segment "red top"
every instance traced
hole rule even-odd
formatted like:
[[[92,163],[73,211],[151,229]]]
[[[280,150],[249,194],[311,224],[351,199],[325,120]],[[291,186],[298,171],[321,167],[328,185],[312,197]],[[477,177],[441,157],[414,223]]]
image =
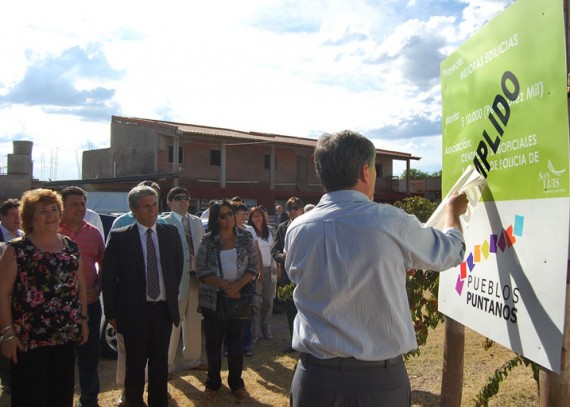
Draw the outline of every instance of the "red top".
[[[102,264],[104,250],[104,241],[98,229],[84,220],[79,232],[74,232],[66,225],[61,222],[59,232],[63,235],[67,236],[78,244],[80,255],[80,263],[82,268],[87,290],[91,289],[97,284],[98,278],[98,265],[96,268],[96,263]]]

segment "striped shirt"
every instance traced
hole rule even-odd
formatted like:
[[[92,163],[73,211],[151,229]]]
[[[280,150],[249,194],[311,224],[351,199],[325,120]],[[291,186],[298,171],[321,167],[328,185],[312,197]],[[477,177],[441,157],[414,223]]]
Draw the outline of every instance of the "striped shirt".
[[[61,222],[59,232],[64,235],[69,237],[78,245],[80,254],[80,262],[87,289],[88,291],[98,284],[98,266],[102,263],[104,250],[104,241],[98,229],[84,220],[79,232],[74,232],[66,225]]]
[[[353,190],[342,190],[325,194],[314,209],[294,220],[289,227],[285,238],[286,268],[292,282],[297,284],[293,297],[299,312],[294,320],[293,348],[301,352],[309,353],[318,358],[347,357],[371,361],[384,360],[409,352],[417,347],[406,291],[406,268],[428,269],[440,271],[448,269],[460,263],[466,249],[461,231],[451,228],[444,232],[423,226],[416,218],[393,206],[371,202],[364,194]]]

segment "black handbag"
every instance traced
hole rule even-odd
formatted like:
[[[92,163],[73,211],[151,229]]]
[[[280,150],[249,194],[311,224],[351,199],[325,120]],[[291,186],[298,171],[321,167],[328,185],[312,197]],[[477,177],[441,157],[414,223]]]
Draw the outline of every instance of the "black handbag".
[[[255,288],[252,281],[249,281],[240,291],[240,298],[234,299],[229,297],[221,290],[217,292],[216,319],[224,321],[235,319],[240,319],[245,320],[250,319],[253,315],[253,296],[255,292]],[[220,278],[223,278],[223,274],[221,266],[221,260],[218,251],[218,263]]]

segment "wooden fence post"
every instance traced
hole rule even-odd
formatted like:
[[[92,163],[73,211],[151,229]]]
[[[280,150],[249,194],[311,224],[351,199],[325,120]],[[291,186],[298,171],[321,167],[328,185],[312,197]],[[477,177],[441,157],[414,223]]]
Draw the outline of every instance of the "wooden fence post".
[[[539,386],[540,392],[540,407],[564,407],[570,405],[570,297],[570,258],[567,269],[567,284],[566,295],[565,318],[565,323],[563,335],[562,354],[561,360],[562,366],[560,375],[544,369],[540,370]],[[569,21],[568,0],[563,0],[566,47],[567,70],[570,65],[569,40]],[[570,73],[567,72],[567,90],[569,99],[569,113],[570,111]]]
[[[441,407],[460,407],[461,403],[463,383],[464,352],[465,340],[465,330],[464,325],[446,316],[445,327],[445,338],[443,362],[443,369],[441,393],[440,404]]]
[[[570,406],[570,290],[570,261],[568,266],[565,314],[565,322],[562,349],[562,369],[559,375],[546,369],[541,369],[539,382],[540,394],[540,407],[563,407]]]

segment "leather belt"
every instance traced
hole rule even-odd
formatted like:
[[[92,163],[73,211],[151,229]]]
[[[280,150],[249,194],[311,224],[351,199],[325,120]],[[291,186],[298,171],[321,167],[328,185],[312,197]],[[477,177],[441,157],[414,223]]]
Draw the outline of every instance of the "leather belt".
[[[166,301],[159,300],[161,301],[147,301],[146,304],[149,305],[154,306],[164,304],[166,304]]]
[[[389,367],[387,366],[403,363],[403,357],[400,355],[390,359],[375,361],[369,361],[359,360],[352,357],[343,358],[339,357],[324,359],[318,358],[306,353],[301,353],[300,356],[301,361],[306,364],[334,367],[338,367],[342,368],[347,367]]]

